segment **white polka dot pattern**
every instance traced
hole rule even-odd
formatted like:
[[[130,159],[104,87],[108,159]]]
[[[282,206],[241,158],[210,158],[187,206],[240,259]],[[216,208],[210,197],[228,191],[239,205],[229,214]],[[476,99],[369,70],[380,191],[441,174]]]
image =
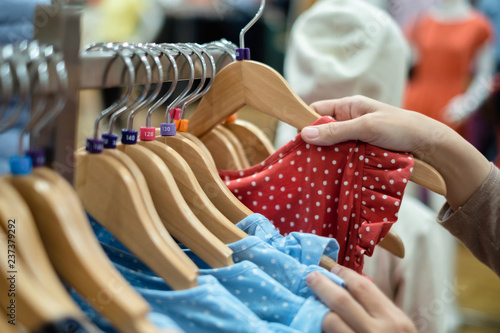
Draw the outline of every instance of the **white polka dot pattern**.
[[[322,148],[306,144],[299,135],[263,162],[248,169],[236,171],[220,170],[219,174],[232,192],[239,196],[240,200],[253,211],[264,215],[275,224],[282,234],[286,235],[293,231],[299,231],[336,238],[340,246],[339,263],[361,272],[363,264],[363,249],[365,254],[371,255],[374,247],[388,232],[392,224],[396,222],[399,205],[413,166],[413,159],[410,154],[388,151],[362,142],[352,141]],[[321,124],[333,121],[328,117],[323,117],[314,124]],[[292,209],[282,209],[288,205]],[[251,190],[250,196],[244,194]],[[263,193],[260,197],[256,192]],[[283,163],[277,163],[280,158]],[[354,245],[352,250],[349,245]]]

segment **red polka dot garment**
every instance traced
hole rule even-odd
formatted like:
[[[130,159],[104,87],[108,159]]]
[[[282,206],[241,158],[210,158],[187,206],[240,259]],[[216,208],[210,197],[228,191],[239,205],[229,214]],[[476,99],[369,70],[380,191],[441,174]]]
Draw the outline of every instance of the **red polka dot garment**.
[[[351,141],[327,147],[316,146],[305,143],[299,135],[263,162],[248,169],[235,171],[219,170],[219,174],[233,193],[248,207],[253,211],[264,215],[285,235],[293,231],[311,233],[335,238],[340,246],[339,258],[338,262],[361,273],[365,254],[371,256],[374,248],[388,232],[393,223],[397,221],[398,212],[403,193],[413,167],[413,157],[409,154],[389,151],[358,141]],[[336,121],[329,117],[323,117],[313,124],[317,125]]]

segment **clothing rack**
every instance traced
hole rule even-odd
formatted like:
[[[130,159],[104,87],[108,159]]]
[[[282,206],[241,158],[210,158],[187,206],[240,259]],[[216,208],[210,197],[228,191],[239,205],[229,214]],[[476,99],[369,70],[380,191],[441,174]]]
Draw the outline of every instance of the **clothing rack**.
[[[47,160],[58,173],[72,183],[75,165],[74,152],[78,149],[76,140],[79,104],[79,91],[86,89],[99,89],[124,86],[123,74],[125,66],[122,61],[116,59],[112,52],[100,51],[81,51],[81,15],[85,1],[79,0],[52,0],[52,5],[37,5],[34,17],[34,38],[43,44],[53,45],[55,50],[63,54],[68,74],[69,84],[69,92],[66,105],[54,125],[41,133],[39,140],[39,146],[47,148]],[[185,64],[185,58],[178,56],[176,60],[179,70],[179,80],[187,80],[189,76],[189,68]],[[167,60],[162,57],[165,82],[171,81],[171,67]],[[145,82],[145,71],[140,65],[136,75],[136,86]],[[227,54],[220,50],[208,50],[218,64],[222,57],[227,57]],[[195,61],[195,78],[201,78],[201,65]],[[58,93],[56,82],[51,82],[49,92],[54,96]],[[132,60],[136,64],[140,61],[134,56]],[[207,68],[207,75],[212,75],[210,68]],[[32,98],[32,105],[37,102],[36,98]],[[103,73],[107,73],[106,80],[103,80]]]

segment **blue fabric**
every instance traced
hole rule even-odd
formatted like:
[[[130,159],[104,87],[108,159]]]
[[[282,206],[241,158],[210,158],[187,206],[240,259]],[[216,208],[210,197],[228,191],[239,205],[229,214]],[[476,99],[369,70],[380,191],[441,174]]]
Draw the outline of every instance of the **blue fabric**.
[[[39,4],[50,4],[50,0],[2,0],[0,14],[0,44],[9,44],[16,43],[23,40],[33,40],[34,29],[39,28],[39,27],[33,24],[35,8]],[[50,13],[47,13],[47,19],[50,19]],[[39,24],[45,24],[45,21],[40,21]]]
[[[103,333],[120,333],[112,324],[109,320],[101,315],[79,294],[72,288],[68,286],[68,290],[71,296],[79,306],[88,318],[100,331],[95,333],[105,332]],[[150,322],[160,329],[171,330],[182,333],[183,331],[172,319],[161,313],[151,311],[147,316]]]
[[[495,46],[496,58],[497,64],[500,64],[500,4],[498,0],[479,0],[477,4],[477,8],[484,14],[489,18],[494,27],[495,31],[496,39]]]
[[[305,265],[278,250],[254,236],[249,236],[241,240],[227,245],[233,250],[233,259],[235,263],[248,260],[256,264],[258,267],[295,294],[302,297],[307,298],[315,295],[306,284],[306,277],[310,272],[317,271],[325,275],[338,285],[345,287],[344,281],[336,275],[316,265]]]
[[[345,286],[344,281],[339,277],[323,268],[316,265],[305,265],[286,254],[274,248],[274,247],[255,236],[250,236],[238,241],[227,245],[233,250],[233,259],[235,263],[247,260],[256,264],[259,268],[296,295],[304,298],[308,298],[315,295],[306,284],[307,274],[314,271],[319,271],[328,277],[334,282],[341,286]],[[106,229],[101,226],[90,217],[92,225],[97,236],[103,247],[112,260],[126,266],[128,262],[136,262],[140,261],[124,246],[109,233]],[[185,252],[200,269],[209,269],[210,267],[191,251],[186,249]],[[148,274],[156,274],[143,265],[142,270]]]
[[[237,226],[248,234],[255,236],[282,252],[289,255],[305,265],[319,265],[322,255],[324,255],[332,259],[336,262],[338,257],[339,247],[338,243],[335,239],[320,236],[308,233],[293,232],[286,236],[282,236],[276,229],[274,225],[263,215],[255,213],[247,217],[238,223]]]
[[[198,276],[198,286],[190,289],[178,291],[172,291],[160,277],[147,275],[120,265],[115,265],[129,282],[151,305],[155,312],[164,314],[171,318],[184,330],[188,332],[265,332],[290,333],[296,333],[301,332],[280,324],[266,322],[260,319],[235,297],[228,292],[213,276]]]
[[[262,320],[279,323],[302,332],[320,332],[323,319],[329,309],[311,295],[307,300],[294,294],[260,269],[252,262],[244,261],[228,267],[213,269],[209,268],[205,263],[195,260],[201,268],[199,272],[201,276],[214,276],[222,286],[238,299]],[[166,288],[164,282],[138,258],[131,253],[104,228],[93,220],[92,225],[103,248],[113,263],[129,270],[123,273],[128,281],[134,280],[133,285],[150,289],[152,285],[161,288]],[[185,251],[192,258],[197,258],[190,250]],[[136,274],[141,275],[138,280]],[[294,262],[294,258],[288,257]],[[158,281],[162,282],[158,285]]]

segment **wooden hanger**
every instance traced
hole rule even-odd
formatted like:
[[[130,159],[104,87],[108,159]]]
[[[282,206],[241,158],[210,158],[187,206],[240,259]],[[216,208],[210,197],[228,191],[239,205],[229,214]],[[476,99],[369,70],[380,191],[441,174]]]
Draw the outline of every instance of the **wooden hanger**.
[[[119,144],[116,149],[124,152],[132,159],[142,172],[146,181],[158,214],[161,220],[169,232],[213,268],[225,267],[234,264],[232,257],[232,250],[230,249],[209,231],[198,219],[187,204],[178,188],[174,178],[162,159],[153,152],[145,147],[137,145],[125,145]]]
[[[247,234],[237,227],[222,214],[213,204],[202,189],[189,165],[175,150],[168,146],[157,141],[140,141],[139,144],[149,149],[162,159],[172,174],[182,195],[188,204],[191,210],[203,224],[207,228],[220,240],[225,244],[232,243],[245,237]]]
[[[152,200],[147,183],[140,169],[128,155],[117,149],[104,149],[102,154],[109,156],[118,161],[131,173],[139,189],[137,196],[138,200],[140,198],[147,210],[151,219],[155,222],[152,228],[156,228],[156,232],[161,236],[164,241],[176,254],[184,263],[188,267],[192,270],[197,272],[198,269],[196,265],[180,248],[177,243],[166,229],[158,215],[158,213]]]
[[[205,154],[205,155],[212,163],[215,167],[215,162],[209,150],[203,142],[197,137],[188,132],[177,132],[177,135],[179,135],[183,136],[191,141],[197,145]],[[160,129],[157,129],[157,131],[156,136],[160,136]]]
[[[222,181],[218,174],[214,164],[212,164],[201,149],[191,141],[182,135],[176,135],[174,136],[156,136],[155,140],[166,144],[174,149],[190,166],[203,190],[219,211],[223,213],[234,225],[254,212],[249,209],[236,198]]]
[[[226,139],[229,142],[233,145],[236,151],[237,155],[237,157],[240,161],[243,167],[243,169],[249,168],[251,165],[247,157],[246,156],[243,146],[236,136],[229,130],[222,126],[220,125],[216,127],[215,126],[214,131],[217,131],[223,135]]]
[[[188,289],[197,285],[196,279],[198,275],[192,265],[186,264],[185,257],[180,257],[178,252],[164,240],[170,236],[164,229],[163,235],[160,230],[164,228],[159,218],[151,216],[141,195],[142,193],[129,170],[118,160],[105,154],[95,154],[81,153],[76,155],[77,163],[75,178],[75,188],[86,210],[128,248],[133,252],[161,277],[175,290]]]
[[[246,105],[273,116],[299,129],[308,126],[321,117],[306,105],[289,86],[287,82],[275,70],[268,66],[258,62],[246,60],[232,63],[225,67],[218,73],[211,89],[201,100],[190,119],[189,132],[198,137],[202,137],[228,117]],[[417,183],[422,183],[424,178],[429,182],[435,185],[444,194],[446,188],[443,179],[435,169],[422,162],[415,164],[411,180]],[[404,247],[400,238],[391,230],[379,245],[399,257],[404,256]],[[424,175],[420,170],[423,166],[426,171]]]
[[[10,333],[15,333],[21,331],[14,326],[8,323],[5,319],[0,322],[0,330],[1,332]],[[6,318],[3,311],[0,311],[0,314],[4,315],[1,317]]]
[[[33,276],[30,271],[25,265],[22,257],[17,255],[15,261],[15,269],[17,274],[9,273],[11,270],[6,259],[0,261],[0,288],[3,292],[0,296],[2,308],[7,308],[11,303],[11,299],[15,299],[15,318],[16,326],[20,324],[30,332],[34,331],[50,323],[57,322],[68,317],[69,312],[63,305],[59,303],[40,281]],[[7,250],[7,237],[2,227],[0,233],[0,246]],[[15,285],[14,289],[10,289],[11,284],[9,278],[15,275],[15,279],[13,281]],[[16,289],[15,290],[15,297],[8,297],[7,291]],[[3,321],[10,317],[4,316]]]
[[[202,99],[190,119],[189,132],[198,137],[202,137],[229,116],[246,105],[250,106],[295,127],[300,130],[316,121],[320,116],[307,106],[289,86],[282,76],[269,66],[255,61],[246,60],[232,63],[228,65],[219,72],[210,90]],[[422,161],[417,161],[415,165],[410,180],[420,185],[425,186],[439,194],[446,195],[446,186],[443,178],[434,168]]]
[[[3,247],[7,253],[8,244],[12,244],[12,262],[7,262],[8,258],[6,254],[1,267],[2,271],[2,284],[7,283],[4,288],[0,288],[5,292],[0,297],[3,298],[1,304],[4,309],[11,303],[10,299],[14,299],[17,315],[17,324],[21,324],[31,331],[39,328],[46,324],[65,318],[72,318],[80,321],[85,319],[85,315],[71,299],[53,270],[49,262],[36,230],[29,208],[15,189],[3,177],[0,181],[0,216],[2,220],[0,228],[0,236]],[[10,289],[10,282],[6,279],[11,275],[8,271],[15,271],[14,288],[15,297],[7,297]],[[14,236],[9,243],[7,237],[9,233]],[[14,217],[14,223],[8,223]],[[8,267],[8,263],[13,263],[12,267]],[[27,289],[23,288],[28,285]]]
[[[62,181],[66,182],[51,170],[40,168],[35,175],[22,176],[9,178],[9,182],[19,191],[31,209],[46,249],[57,272],[103,315],[111,321],[116,328],[126,333],[161,332],[145,317],[150,310],[146,301],[132,289],[122,276],[112,265],[97,241],[74,191],[59,192],[60,186],[53,186],[52,182],[45,179],[57,177]],[[40,177],[41,172],[46,172],[45,177]],[[72,188],[66,183],[67,190]]]
[[[215,166],[219,169],[230,170],[240,170],[244,168],[235,147],[229,139],[215,127],[214,130],[208,133],[204,136],[201,139],[203,143],[208,149],[215,162]]]
[[[25,268],[30,270],[31,274],[42,284],[67,311],[71,318],[82,319],[86,316],[81,311],[77,304],[73,301],[62,284],[51,264],[39,234],[38,233],[36,224],[28,206],[21,196],[11,184],[4,178],[0,178],[0,212],[1,226],[7,234],[9,227],[8,222],[10,218],[15,217],[15,221],[14,230],[22,228],[15,236],[17,245],[16,250],[17,254],[24,258]]]
[[[261,129],[250,122],[242,119],[237,119],[233,121],[227,121],[222,125],[231,131],[238,139],[242,146],[249,161],[250,165],[255,165],[263,161],[275,152],[273,145],[269,139]]]

